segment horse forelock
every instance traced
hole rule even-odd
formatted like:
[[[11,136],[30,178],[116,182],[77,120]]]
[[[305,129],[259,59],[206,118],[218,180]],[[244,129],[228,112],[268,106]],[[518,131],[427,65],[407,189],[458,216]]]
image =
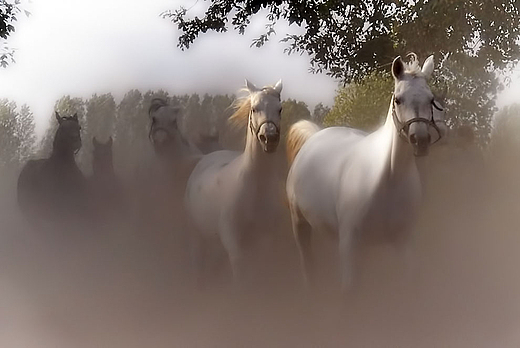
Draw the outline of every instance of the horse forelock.
[[[248,121],[251,108],[251,96],[253,93],[246,88],[240,89],[240,92],[245,92],[248,94],[241,98],[236,99],[230,107],[237,110],[230,116],[228,120],[231,125],[238,128],[243,128],[247,126]],[[261,89],[258,93],[262,93],[276,98],[281,99],[280,93],[275,90],[272,86],[266,86]]]
[[[413,52],[410,53],[406,56],[411,58],[409,62],[403,62],[405,69],[405,73],[415,77],[425,77],[420,64],[419,65],[418,55]]]

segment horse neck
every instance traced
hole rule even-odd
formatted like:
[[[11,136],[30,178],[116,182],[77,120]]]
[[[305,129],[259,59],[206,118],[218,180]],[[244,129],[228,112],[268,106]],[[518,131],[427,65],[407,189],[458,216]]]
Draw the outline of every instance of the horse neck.
[[[264,177],[269,174],[273,173],[276,165],[276,154],[274,153],[269,154],[264,151],[252,129],[248,122],[245,148],[244,152],[242,156],[243,160],[243,165],[244,169],[248,169],[255,173],[261,174]]]
[[[75,153],[69,149],[59,149],[58,147],[54,146],[51,155],[50,159],[66,164],[72,164],[76,165],[75,158]]]
[[[416,167],[415,159],[412,148],[408,142],[402,138],[399,134],[393,118],[393,100],[392,98],[386,120],[383,126],[382,133],[384,134],[385,142],[387,142],[389,146],[389,161],[388,163],[389,177],[396,177],[408,173],[409,169]]]

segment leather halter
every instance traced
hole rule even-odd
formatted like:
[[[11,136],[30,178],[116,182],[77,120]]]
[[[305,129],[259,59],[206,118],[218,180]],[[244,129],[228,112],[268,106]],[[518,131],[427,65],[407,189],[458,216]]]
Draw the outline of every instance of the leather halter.
[[[415,117],[410,119],[405,122],[401,122],[397,116],[396,109],[395,96],[392,96],[392,114],[395,126],[396,125],[399,136],[403,138],[405,141],[409,142],[408,134],[410,126],[414,123],[424,123],[433,128],[438,133],[438,138],[430,144],[432,145],[438,142],[442,137],[440,130],[433,116],[433,108],[434,108],[442,112],[444,109],[440,107],[432,100],[431,117],[432,118],[428,119],[419,117]]]
[[[280,134],[280,130],[278,126],[272,121],[268,120],[266,120],[260,123],[256,129],[255,128],[253,125],[252,114],[253,114],[253,110],[251,108],[249,115],[249,127],[251,131],[256,138],[258,139],[258,134],[261,128],[264,124],[271,124],[275,127],[277,134]]]

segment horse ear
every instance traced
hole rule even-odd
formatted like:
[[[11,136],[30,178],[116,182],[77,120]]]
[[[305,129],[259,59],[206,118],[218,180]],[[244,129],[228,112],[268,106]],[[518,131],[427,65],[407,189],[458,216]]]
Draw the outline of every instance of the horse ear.
[[[434,56],[432,55],[430,55],[425,61],[422,68],[422,72],[427,80],[428,79],[431,77],[434,69]]]
[[[274,88],[274,89],[279,95],[281,92],[283,87],[281,78],[275,85]]]
[[[78,117],[77,112],[71,117],[75,120],[78,121]]]
[[[246,84],[246,88],[251,92],[256,92],[261,90],[252,83],[246,79],[245,82]]]
[[[57,120],[60,125],[62,121],[62,118],[61,117],[57,111],[55,111],[55,115],[56,119]]]
[[[402,78],[404,73],[405,68],[401,58],[400,56],[399,56],[395,58],[392,64],[392,73],[394,77],[394,78],[398,80]]]

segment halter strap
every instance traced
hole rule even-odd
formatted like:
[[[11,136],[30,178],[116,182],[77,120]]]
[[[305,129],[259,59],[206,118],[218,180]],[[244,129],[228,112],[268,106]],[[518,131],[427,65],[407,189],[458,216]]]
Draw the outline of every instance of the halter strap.
[[[268,120],[266,120],[262,122],[258,125],[257,129],[254,128],[252,118],[253,111],[251,110],[250,109],[248,124],[249,122],[249,127],[252,132],[255,136],[256,137],[258,137],[258,134],[263,124],[272,124],[275,128],[278,134],[280,134],[280,130],[278,126],[272,121]]]
[[[409,142],[408,135],[409,129],[412,124],[417,122],[421,123],[425,123],[433,128],[438,133],[438,138],[430,144],[432,145],[438,142],[442,137],[441,131],[437,125],[435,120],[433,116],[433,107],[441,112],[445,110],[439,106],[432,100],[431,118],[427,119],[419,117],[414,117],[403,123],[399,119],[396,112],[395,96],[393,94],[392,99],[392,114],[395,126],[396,125],[399,136],[403,138],[407,142]]]

